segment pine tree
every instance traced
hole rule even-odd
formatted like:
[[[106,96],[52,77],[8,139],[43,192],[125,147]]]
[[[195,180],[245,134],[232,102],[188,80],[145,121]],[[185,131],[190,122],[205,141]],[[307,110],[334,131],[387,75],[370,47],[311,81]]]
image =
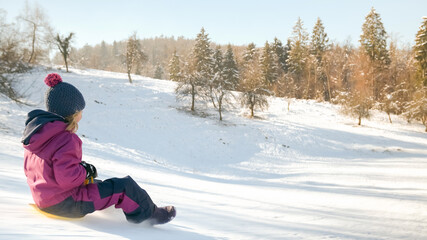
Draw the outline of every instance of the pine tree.
[[[154,76],[155,79],[162,79],[164,71],[163,70],[162,66],[159,64],[157,64],[155,69]]]
[[[372,8],[369,14],[366,16],[365,21],[362,27],[362,33],[360,37],[360,42],[363,49],[366,55],[369,56],[372,72],[372,93],[376,100],[380,99],[379,98],[380,92],[387,83],[382,79],[386,79],[381,76],[385,71],[385,70],[390,63],[389,53],[387,49],[387,42],[386,44],[387,35],[379,14]]]
[[[223,101],[224,97],[227,92],[224,85],[225,85],[224,70],[223,58],[223,54],[220,46],[217,46],[214,52],[213,57],[213,73],[214,75],[209,85],[210,91],[210,96],[214,107],[218,109],[219,117],[220,121],[222,121],[222,117]]]
[[[327,51],[329,43],[328,44],[329,40],[322,22],[320,18],[318,18],[313,30],[311,41],[311,54],[315,56],[317,60],[317,62],[321,63],[323,58],[324,53]]]
[[[213,51],[210,47],[210,40],[205,32],[205,28],[202,28],[200,33],[196,36],[195,45],[192,52],[192,58],[193,70],[199,81],[199,85],[206,86],[208,81],[213,78],[213,72],[212,68],[213,64]]]
[[[221,46],[218,45],[214,51],[213,54],[213,60],[212,71],[213,77],[208,80],[207,83],[209,89],[208,96],[210,98],[214,108],[217,108],[215,99],[219,99],[214,95],[216,95],[215,91],[221,91],[223,86],[224,79],[223,70],[223,54],[221,50]],[[220,118],[222,121],[221,115],[221,111],[220,114]],[[222,100],[222,95],[220,99]]]
[[[415,58],[418,62],[422,80],[424,86],[427,86],[427,17],[423,17],[423,22],[420,27],[418,31],[416,36],[414,49],[415,53]]]
[[[118,43],[115,41],[114,40],[113,45],[111,52],[112,50],[112,56],[116,58],[120,56],[120,55],[118,47]]]
[[[328,41],[329,41],[322,22],[319,17],[314,27],[311,39],[310,52],[314,58],[315,86],[318,82],[322,87],[322,89],[324,100],[329,101],[330,99],[330,86],[329,81],[325,72],[323,64],[323,59],[326,52],[329,46]]]
[[[292,47],[291,44],[291,39],[287,39],[287,42],[285,46],[284,47],[284,59],[286,59],[285,62],[284,68],[284,72],[287,73],[289,72],[289,62],[288,64],[289,54],[290,52]]]
[[[286,45],[282,45],[281,41],[276,38],[272,46],[278,65],[278,79],[276,83],[273,87],[276,96],[281,97],[288,97],[288,108],[290,104],[290,99],[295,96],[295,89],[294,78],[293,74],[289,74],[289,54],[291,47],[291,41],[292,40],[288,39]]]
[[[301,18],[298,18],[296,24],[293,29],[293,35],[290,44],[291,48],[289,52],[288,64],[292,79],[295,85],[295,98],[302,98],[307,93],[304,93],[304,81],[306,81],[307,70],[307,66],[309,55],[309,47],[308,42],[309,38],[308,34],[303,25]]]
[[[123,57],[124,57],[121,53],[120,55],[119,43],[118,43],[115,41],[113,41],[113,43],[110,54],[111,58],[109,62],[110,62],[110,65],[106,68],[111,71],[125,71],[121,69],[124,67],[122,63],[124,62]]]
[[[256,50],[255,45],[256,44],[250,43],[243,54],[244,58],[243,64],[242,71],[240,75],[241,80],[240,87],[242,92],[240,97],[241,105],[250,109],[251,113],[251,117],[254,117],[254,111],[256,108],[263,109],[268,107],[268,102],[266,96],[270,92],[264,88],[264,83],[263,79],[261,75],[261,68],[259,60],[259,55]]]
[[[224,57],[221,50],[219,47],[215,50],[214,57],[214,65],[213,69],[214,71],[214,75],[212,87],[212,93],[213,99],[216,103],[219,115],[220,120],[222,121],[222,115],[225,104],[229,103],[227,98],[231,95],[230,91],[235,90],[239,80],[239,75],[236,62],[235,63],[234,54],[232,50],[231,45],[228,45],[227,50]]]
[[[99,68],[103,70],[106,70],[106,68],[109,64],[109,60],[110,58],[109,54],[105,41],[102,41],[101,44],[99,52],[99,56],[100,62]]]
[[[178,55],[177,54],[176,50],[175,49],[172,57],[169,63],[169,79],[173,81],[180,81],[182,77],[181,69],[180,64],[180,60]]]
[[[250,43],[245,50],[245,52],[243,54],[243,60],[246,64],[247,63],[254,60],[257,50],[256,49],[256,45],[254,43]]]
[[[287,68],[288,50],[286,47],[284,47],[282,43],[279,39],[275,38],[274,41],[274,43],[272,45],[272,51],[275,53],[277,61],[277,65],[279,68],[279,75],[281,75],[283,73],[287,72]]]
[[[213,58],[212,72],[213,74],[222,73],[223,67],[223,55],[220,44],[215,49],[213,53],[212,60]]]
[[[210,41],[203,27],[200,32],[197,36],[190,58],[190,63],[184,65],[184,74],[183,78],[179,83],[176,90],[177,98],[181,98],[186,96],[191,95],[191,111],[195,111],[195,104],[196,98],[204,93],[206,94],[208,87],[208,83],[213,77],[213,57],[212,59],[213,52],[210,46]]]
[[[239,72],[235,58],[231,45],[230,44],[227,46],[227,50],[224,57],[223,64],[223,71],[225,82],[225,88],[229,90],[236,90],[237,86],[239,82]]]
[[[262,76],[265,86],[271,87],[277,80],[278,78],[278,68],[277,63],[278,61],[275,54],[273,49],[268,42],[266,42],[260,59],[261,68],[261,72]]]
[[[125,60],[128,77],[129,78],[129,82],[132,83],[131,73],[133,68],[136,67],[137,69],[138,70],[143,62],[147,60],[147,56],[145,54],[142,50],[139,40],[136,35],[136,33],[135,33],[129,37],[127,41],[126,50],[126,56]]]

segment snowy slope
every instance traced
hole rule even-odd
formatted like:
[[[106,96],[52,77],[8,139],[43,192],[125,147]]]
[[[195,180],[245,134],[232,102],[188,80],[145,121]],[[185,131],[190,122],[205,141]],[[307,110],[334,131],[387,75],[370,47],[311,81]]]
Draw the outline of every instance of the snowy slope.
[[[293,101],[288,112],[286,100],[271,98],[269,110],[258,114],[259,118],[249,119],[245,117],[246,112],[237,106],[224,113],[225,121],[219,123],[217,114],[210,106],[198,105],[198,115],[189,113],[185,102],[176,102],[174,92],[175,83],[136,76],[134,84],[127,83],[126,75],[101,71],[72,69],[72,73],[59,72],[65,81],[72,83],[82,91],[87,103],[78,133],[83,141],[84,160],[96,165],[101,179],[130,175],[144,187],[158,205],[174,204],[177,208],[177,218],[167,225],[152,227],[127,223],[120,210],[112,208],[92,214],[79,221],[65,221],[50,219],[38,214],[28,205],[32,200],[23,171],[23,153],[20,138],[27,112],[35,108],[43,108],[43,95],[46,88],[42,79],[49,73],[59,70],[38,70],[19,76],[34,107],[20,106],[0,97],[0,239],[203,239],[427,239],[427,136],[420,124],[409,124],[395,116],[393,124],[389,124],[385,115],[377,112],[370,121],[363,121],[363,127],[355,126],[356,120],[340,115],[337,106],[311,101]]]

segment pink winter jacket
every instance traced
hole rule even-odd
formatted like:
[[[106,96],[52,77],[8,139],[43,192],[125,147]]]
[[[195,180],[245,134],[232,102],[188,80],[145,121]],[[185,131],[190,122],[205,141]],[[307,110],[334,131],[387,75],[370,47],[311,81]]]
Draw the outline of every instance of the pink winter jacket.
[[[66,123],[58,120],[53,122],[48,122],[33,135],[32,135],[28,144],[24,146],[25,150],[24,157],[24,168],[27,178],[27,182],[30,187],[34,201],[41,208],[45,208],[61,202],[76,192],[80,186],[82,186],[86,177],[86,169],[80,164],[82,157],[82,142],[77,135],[66,130]]]

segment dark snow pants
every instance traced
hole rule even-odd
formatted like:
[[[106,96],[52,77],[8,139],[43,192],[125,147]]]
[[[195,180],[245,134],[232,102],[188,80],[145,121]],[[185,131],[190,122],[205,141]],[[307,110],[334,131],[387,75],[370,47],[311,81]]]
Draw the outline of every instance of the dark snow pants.
[[[154,210],[154,204],[147,192],[143,189],[129,176],[124,178],[113,178],[102,181],[97,181],[94,183],[79,187],[78,191],[74,194],[58,204],[42,209],[44,211],[55,215],[73,218],[77,218],[82,217],[97,210],[101,210],[109,207],[113,205],[117,208],[121,208],[129,222],[139,223],[151,217]]]

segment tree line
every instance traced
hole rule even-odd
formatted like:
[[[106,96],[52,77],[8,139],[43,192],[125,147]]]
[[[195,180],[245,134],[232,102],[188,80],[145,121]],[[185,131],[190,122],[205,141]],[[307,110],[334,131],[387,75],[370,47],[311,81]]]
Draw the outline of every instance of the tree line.
[[[427,18],[423,19],[415,39],[415,46],[399,46],[396,39],[389,39],[380,17],[373,7],[364,20],[358,47],[353,46],[350,42],[338,43],[330,41],[324,24],[319,17],[311,32],[304,27],[302,19],[298,19],[289,38],[283,41],[276,38],[271,42],[267,42],[262,46],[257,46],[253,43],[243,46],[228,45],[221,46],[210,41],[209,36],[203,27],[195,39],[163,37],[140,39],[135,31],[128,39],[111,43],[102,42],[94,46],[86,45],[80,48],[74,48],[72,44],[74,33],[63,36],[53,31],[39,6],[31,6],[27,4],[23,12],[17,19],[17,23],[6,23],[5,12],[0,10],[0,93],[18,101],[22,98],[14,88],[13,73],[24,71],[33,64],[48,63],[65,64],[68,72],[68,65],[127,73],[131,83],[133,73],[160,79],[168,79],[179,82],[176,91],[178,99],[189,99],[190,110],[195,111],[195,103],[200,100],[212,103],[222,120],[223,110],[230,102],[230,98],[236,95],[234,91],[238,92],[240,103],[249,109],[252,118],[256,110],[268,107],[268,96],[284,97],[290,99],[313,99],[342,104],[344,112],[357,118],[360,125],[363,118],[369,117],[371,109],[378,109],[387,113],[391,122],[390,114],[404,115],[408,121],[419,120],[427,126]],[[53,48],[57,48],[60,52],[51,60],[49,56]]]
[[[211,43],[204,29],[198,34],[190,55],[180,56],[174,51],[169,64],[169,78],[178,82],[177,93],[179,98],[188,96],[191,101],[191,110],[194,111],[194,104],[197,99],[211,100],[214,108],[218,109],[221,120],[222,102],[228,96],[230,91],[239,91],[241,104],[249,109],[253,118],[255,109],[268,107],[268,96],[302,99],[313,99],[342,104],[344,112],[357,118],[360,126],[362,118],[369,118],[371,109],[378,109],[388,114],[390,123],[392,122],[390,114],[404,115],[408,121],[418,120],[427,126],[427,18],[424,18],[416,37],[414,46],[399,48],[396,39],[387,44],[388,38],[379,14],[372,8],[364,22],[360,39],[360,47],[356,48],[349,43],[342,44],[330,43],[322,21],[319,17],[310,35],[304,27],[302,19],[298,19],[293,29],[293,34],[284,44],[276,37],[273,42],[266,42],[263,47],[258,48],[252,43],[241,49],[234,49],[230,44],[224,49]]]

